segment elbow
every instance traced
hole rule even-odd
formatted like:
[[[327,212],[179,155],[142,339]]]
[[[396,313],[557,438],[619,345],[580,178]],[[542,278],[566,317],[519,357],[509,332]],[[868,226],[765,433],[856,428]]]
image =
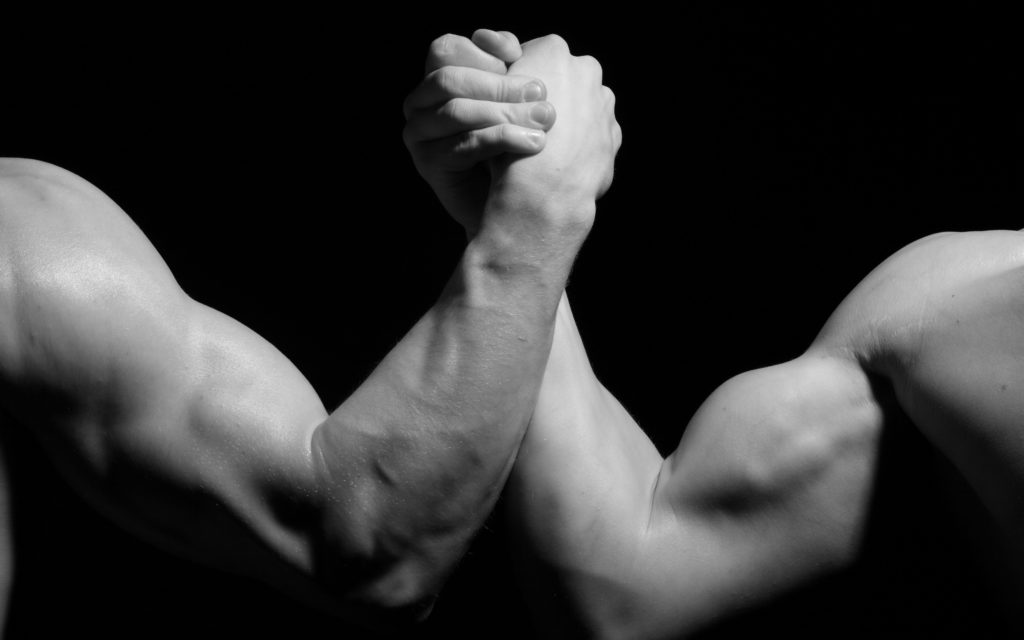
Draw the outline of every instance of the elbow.
[[[381,543],[377,532],[360,526],[358,532],[350,525],[339,540],[339,528],[334,528],[334,535],[323,538],[316,553],[315,574],[320,591],[340,607],[350,617],[378,632],[389,633],[406,631],[428,619],[438,596],[443,577],[412,550]]]
[[[651,637],[650,620],[645,618],[642,612],[644,608],[643,603],[635,602],[631,593],[605,594],[589,597],[583,608],[580,624],[586,637],[604,640],[620,640],[630,638],[642,638]]]
[[[361,623],[379,633],[388,635],[395,634],[404,635],[427,620],[432,611],[438,594],[421,583],[411,582],[406,578],[388,574],[352,589],[347,590],[343,597],[352,612]]]
[[[576,601],[576,610],[560,623],[562,634],[567,636],[592,638],[596,640],[620,640],[665,637],[688,637],[689,631],[683,626],[664,625],[660,612],[645,612],[646,606],[640,602],[631,602],[629,596],[618,594],[614,596],[585,598],[583,602]]]
[[[454,531],[433,525],[433,511],[418,503],[415,492],[393,490],[399,482],[389,471],[389,465],[381,462],[380,446],[374,446],[366,456],[356,455],[369,449],[347,443],[332,443],[327,439],[340,433],[350,434],[350,429],[330,433],[318,428],[312,443],[321,497],[312,561],[319,588],[351,614],[378,630],[406,629],[428,618],[444,581],[461,552],[462,545],[448,543],[452,537],[461,540],[461,529]]]
[[[339,575],[336,570],[320,571],[316,577],[318,598],[328,612],[386,636],[407,634],[429,618],[439,594],[431,581],[416,578],[411,572],[397,567],[390,570],[368,571],[355,569],[356,563],[347,563],[351,569]]]

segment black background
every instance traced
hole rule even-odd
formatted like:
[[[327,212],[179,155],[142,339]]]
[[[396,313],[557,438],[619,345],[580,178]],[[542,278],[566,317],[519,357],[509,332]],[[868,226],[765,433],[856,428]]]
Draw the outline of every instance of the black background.
[[[39,22],[19,25],[27,41],[5,56],[0,155],[44,159],[78,173],[110,194],[145,231],[190,295],[239,319],[275,344],[304,371],[330,409],[342,400],[435,298],[459,256],[463,236],[419,179],[401,142],[402,100],[419,78],[428,43],[446,31],[468,34],[478,26],[513,30],[524,40],[553,31],[564,35],[575,53],[596,55],[614,92],[624,137],[613,188],[600,204],[596,226],[577,262],[569,292],[597,373],[666,454],[673,449],[691,413],[709,392],[732,374],[792,358],[805,348],[837,303],[872,268],[903,244],[934,231],[1024,227],[1020,213],[1018,59],[1007,16],[859,11],[687,10],[677,16],[635,9],[613,14],[547,15],[540,8],[512,18],[500,12],[433,15],[389,8],[341,17],[296,9],[230,16],[177,13],[120,16],[101,30],[83,26],[58,32]],[[261,585],[204,569],[155,552],[95,516],[62,485],[27,439],[14,455],[19,569],[10,626],[13,637],[62,637],[79,632],[116,637],[361,636],[360,632],[284,600]],[[946,467],[908,424],[894,422],[886,435],[876,501],[862,565],[715,630],[712,638],[778,632],[807,637],[880,633],[963,636],[1002,630],[983,571],[968,548],[971,528],[936,487]],[[458,570],[429,624],[409,636],[529,638],[534,632],[508,568],[500,519],[493,517]]]

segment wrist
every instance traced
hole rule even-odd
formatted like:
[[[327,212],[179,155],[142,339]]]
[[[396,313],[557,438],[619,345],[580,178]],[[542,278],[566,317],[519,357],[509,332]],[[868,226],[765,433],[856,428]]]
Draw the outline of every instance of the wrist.
[[[534,193],[527,189],[492,189],[473,237],[501,239],[523,250],[538,249],[546,247],[562,252],[570,249],[574,256],[591,229],[596,211],[596,204],[593,198],[558,193],[553,191]]]
[[[488,225],[470,238],[459,265],[456,278],[450,283],[456,287],[448,291],[460,296],[461,304],[476,308],[505,307],[512,305],[521,314],[529,309],[544,310],[544,315],[551,314],[552,320],[580,244],[563,242],[537,243],[523,241],[521,234],[509,232],[500,225]]]

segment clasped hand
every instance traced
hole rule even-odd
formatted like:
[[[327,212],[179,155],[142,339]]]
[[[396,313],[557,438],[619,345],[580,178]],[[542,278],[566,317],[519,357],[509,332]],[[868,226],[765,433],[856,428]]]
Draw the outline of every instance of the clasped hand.
[[[471,38],[448,34],[435,40],[429,48],[425,79],[405,100],[406,125],[403,136],[419,173],[427,180],[448,212],[473,236],[489,224],[502,224],[490,204],[497,202],[517,212],[517,224],[573,230],[584,235],[593,223],[594,203],[612,182],[614,158],[621,143],[621,129],[614,117],[614,94],[602,82],[602,68],[592,56],[572,56],[565,41],[554,34],[520,44],[512,33],[477,30]]]

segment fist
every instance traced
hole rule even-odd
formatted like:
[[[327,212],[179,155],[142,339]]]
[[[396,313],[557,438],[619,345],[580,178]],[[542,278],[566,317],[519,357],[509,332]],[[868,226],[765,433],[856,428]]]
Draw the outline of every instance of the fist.
[[[500,154],[535,154],[544,148],[546,132],[555,121],[555,110],[545,100],[544,84],[528,76],[506,74],[506,64],[517,60],[522,52],[517,38],[511,33],[480,29],[469,38],[449,34],[436,39],[429,49],[424,81],[408,96],[405,104],[406,126],[402,135],[418,171],[430,185],[449,213],[473,235],[478,228],[490,187],[490,176],[486,161]]]
[[[523,55],[509,67],[509,74],[539,78],[547,87],[547,99],[558,113],[558,121],[547,133],[544,151],[531,156],[503,156],[492,161],[491,199],[501,203],[497,210],[518,211],[541,217],[543,221],[588,230],[592,224],[595,208],[594,203],[609,187],[612,181],[615,156],[621,144],[621,129],[614,116],[615,97],[611,90],[602,84],[602,69],[597,60],[589,56],[573,57],[564,39],[555,34],[525,43],[522,47]]]

